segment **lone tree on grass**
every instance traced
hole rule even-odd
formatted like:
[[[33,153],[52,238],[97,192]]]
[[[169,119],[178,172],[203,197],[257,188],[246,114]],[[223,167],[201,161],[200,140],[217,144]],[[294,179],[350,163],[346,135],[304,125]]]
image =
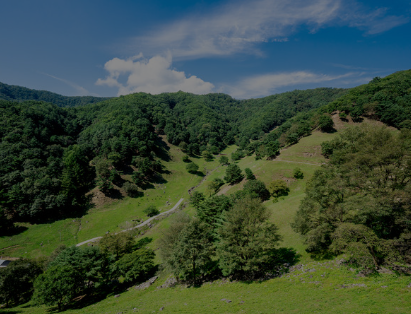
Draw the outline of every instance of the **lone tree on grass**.
[[[261,203],[258,199],[246,198],[234,205],[232,209],[224,213],[224,222],[217,230],[217,236],[219,241],[216,243],[217,249],[217,256],[219,259],[219,266],[225,276],[234,275],[244,278],[253,278],[265,272],[272,263],[272,256],[281,238],[277,231],[277,227],[268,221],[269,216],[269,212]]]
[[[224,179],[227,183],[232,184],[234,184],[242,180],[243,179],[243,175],[238,165],[234,164],[229,164],[231,165],[228,165]]]
[[[196,174],[199,168],[199,166],[193,162],[191,162],[187,164],[186,169],[189,173]]]

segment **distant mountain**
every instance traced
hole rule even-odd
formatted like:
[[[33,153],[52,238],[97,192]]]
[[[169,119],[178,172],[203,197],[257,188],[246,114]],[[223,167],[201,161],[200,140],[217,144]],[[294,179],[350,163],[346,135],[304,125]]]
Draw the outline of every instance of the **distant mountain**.
[[[69,107],[82,106],[87,104],[94,103],[109,99],[110,97],[77,96],[64,96],[54,93],[47,91],[39,90],[35,90],[15,85],[8,85],[0,82],[0,99],[11,101],[15,101],[20,102],[28,100],[33,100],[42,101],[55,104],[61,107]]]

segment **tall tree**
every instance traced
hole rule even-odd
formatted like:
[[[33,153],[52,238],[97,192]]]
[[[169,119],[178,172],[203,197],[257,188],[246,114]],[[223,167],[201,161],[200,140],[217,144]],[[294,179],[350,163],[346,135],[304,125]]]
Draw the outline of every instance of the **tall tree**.
[[[217,256],[219,259],[219,266],[225,276],[234,275],[246,278],[253,278],[264,273],[272,263],[272,259],[273,253],[281,238],[277,231],[277,227],[268,221],[269,213],[267,209],[262,205],[258,199],[246,198],[235,204],[231,210],[224,213],[224,222],[217,230],[218,242],[216,243],[217,249]]]

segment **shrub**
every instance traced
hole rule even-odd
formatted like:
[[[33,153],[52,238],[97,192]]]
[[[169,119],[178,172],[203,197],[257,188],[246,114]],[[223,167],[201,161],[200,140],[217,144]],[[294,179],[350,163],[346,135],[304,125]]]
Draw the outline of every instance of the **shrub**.
[[[293,172],[293,177],[297,179],[302,179],[304,178],[304,174],[303,173],[299,167],[298,167],[294,169]]]
[[[197,173],[197,172],[199,168],[199,166],[193,162],[189,162],[191,163],[187,164],[186,169],[188,172],[193,174]]]
[[[158,215],[160,213],[158,209],[153,205],[150,205],[145,209],[143,211],[148,217],[152,217]]]
[[[127,195],[133,197],[138,195],[138,187],[134,184],[129,182],[125,182],[123,186],[123,190],[125,191]]]

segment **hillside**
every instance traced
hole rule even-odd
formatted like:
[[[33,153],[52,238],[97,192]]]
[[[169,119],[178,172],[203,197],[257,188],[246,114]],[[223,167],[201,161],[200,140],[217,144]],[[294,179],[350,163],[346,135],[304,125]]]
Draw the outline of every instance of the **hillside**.
[[[22,102],[28,100],[43,101],[48,103],[52,103],[60,107],[70,107],[81,106],[102,101],[108,99],[108,97],[80,96],[64,96],[54,93],[47,91],[30,89],[28,88],[15,85],[11,85],[0,83],[0,99],[2,100]]]
[[[318,312],[355,313],[372,312],[403,313],[411,310],[409,281],[411,248],[409,231],[411,178],[411,132],[407,121],[411,88],[410,71],[403,71],[350,90],[324,89],[291,92],[254,100],[238,101],[224,94],[195,95],[181,92],[157,95],[139,93],[74,108],[63,108],[42,102],[30,101],[21,103],[0,101],[0,111],[7,119],[0,124],[1,146],[0,226],[0,256],[27,258],[34,268],[29,275],[24,259],[7,270],[11,279],[15,268],[34,282],[34,296],[32,302],[24,295],[13,300],[15,307],[4,313],[44,313],[48,305],[80,313],[147,313],[165,311],[186,313],[257,312]],[[47,287],[61,281],[74,284],[58,301]],[[155,275],[159,277],[147,288],[131,288]],[[156,217],[174,207],[182,198],[184,203],[173,213]],[[153,219],[146,226],[128,231],[153,215]],[[5,272],[0,274],[0,288],[7,289]],[[74,245],[98,237],[100,242],[92,241],[80,247]],[[388,119],[395,110],[397,120]],[[0,293],[0,300],[10,301]]]

